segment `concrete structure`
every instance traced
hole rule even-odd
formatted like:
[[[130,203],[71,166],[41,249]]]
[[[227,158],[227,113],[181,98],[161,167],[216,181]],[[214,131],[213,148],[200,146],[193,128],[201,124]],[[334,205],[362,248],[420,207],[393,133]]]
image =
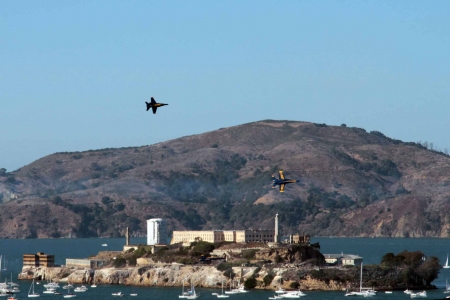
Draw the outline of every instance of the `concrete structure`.
[[[37,254],[24,254],[23,257],[23,267],[53,267],[55,266],[54,261],[54,255],[49,255],[42,252],[38,252]]]
[[[278,214],[276,214],[275,219],[275,229],[274,238],[273,242],[275,243],[279,243],[280,239],[279,238],[278,223]]]
[[[156,219],[151,219],[147,220],[147,245],[167,244],[168,239],[167,232],[167,227],[166,222],[165,220],[158,218],[154,218]]]
[[[212,243],[221,242],[247,243],[252,242],[264,242],[262,243],[272,242],[274,239],[274,230],[211,230],[209,231],[173,231],[173,236],[170,244],[183,243],[184,245],[188,245],[192,242],[200,241],[204,241]]]
[[[102,266],[108,262],[107,260],[93,259],[66,259],[66,267],[71,267],[89,269],[96,269]]]
[[[346,254],[340,253],[342,254],[323,254],[325,258],[326,263],[332,265],[339,265],[346,266],[344,265],[360,266],[363,261],[363,257],[361,257],[357,255],[350,254]]]
[[[130,228],[126,227],[126,244],[128,247],[129,243],[129,229]]]
[[[296,234],[294,235],[289,235],[289,243],[292,244],[306,243],[310,242],[310,238],[311,238],[309,234],[305,235],[303,232],[303,235]]]

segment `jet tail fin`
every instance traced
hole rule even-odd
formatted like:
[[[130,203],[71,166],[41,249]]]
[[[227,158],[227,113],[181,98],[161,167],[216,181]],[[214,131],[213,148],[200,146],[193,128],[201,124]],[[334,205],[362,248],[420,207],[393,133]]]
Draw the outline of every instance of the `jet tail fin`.
[[[150,107],[150,103],[146,102],[145,101],[147,108],[147,112],[149,110],[151,106]]]

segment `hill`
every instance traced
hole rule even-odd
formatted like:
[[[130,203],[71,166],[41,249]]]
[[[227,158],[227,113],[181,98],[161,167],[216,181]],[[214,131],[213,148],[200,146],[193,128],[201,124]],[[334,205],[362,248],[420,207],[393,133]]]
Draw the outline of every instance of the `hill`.
[[[404,142],[386,137],[380,132],[367,132],[363,129],[302,122],[265,120],[180,138],[149,146],[56,153],[42,158],[14,172],[0,172],[0,214],[1,238],[122,236],[127,225],[134,235],[146,235],[146,218],[159,217],[168,219],[169,229],[224,229],[273,228],[274,214],[279,213],[282,234],[305,232],[315,236],[449,237],[450,159],[447,155],[427,149],[420,144]],[[284,194],[271,187],[270,176],[279,169],[284,169],[287,177],[300,179],[300,183],[288,185]]]

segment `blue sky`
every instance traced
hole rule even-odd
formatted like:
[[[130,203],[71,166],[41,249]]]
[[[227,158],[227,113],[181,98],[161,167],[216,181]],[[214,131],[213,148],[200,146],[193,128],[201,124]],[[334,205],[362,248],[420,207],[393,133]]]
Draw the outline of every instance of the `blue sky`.
[[[19,1],[4,1],[0,10],[0,166],[12,171],[46,155],[61,151],[79,151],[112,147],[141,146],[264,119],[307,121],[337,125],[343,124],[380,131],[390,137],[407,141],[429,141],[441,149],[450,148],[448,135],[450,104],[450,1],[141,1]],[[145,103],[152,95],[159,102],[170,103],[155,115],[145,111]]]

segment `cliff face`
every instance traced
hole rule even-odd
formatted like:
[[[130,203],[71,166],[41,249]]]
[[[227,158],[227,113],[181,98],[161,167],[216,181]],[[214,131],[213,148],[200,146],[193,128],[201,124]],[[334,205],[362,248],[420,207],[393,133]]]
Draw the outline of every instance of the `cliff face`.
[[[42,158],[14,172],[0,174],[0,238],[122,236],[125,227],[129,227],[133,235],[146,235],[145,219],[160,217],[168,221],[169,232],[174,229],[241,229],[252,228],[273,229],[273,215],[279,214],[280,230],[283,235],[306,232],[314,236],[381,236],[404,237],[448,237],[450,230],[450,219],[446,213],[450,208],[450,158],[442,153],[429,150],[416,143],[406,143],[386,137],[377,131],[367,132],[363,129],[301,122],[266,120],[181,138],[154,145],[116,149],[103,149],[72,153],[57,153]],[[283,194],[271,188],[271,175],[276,173],[284,168],[286,177],[301,180],[287,186]]]
[[[156,265],[143,267],[122,269],[108,268],[96,270],[80,270],[56,267],[50,268],[45,267],[25,270],[19,274],[19,279],[22,280],[36,278],[42,280],[47,280],[51,279],[55,281],[79,284],[91,284],[94,282],[98,284],[120,284],[138,286],[163,286],[170,287],[186,285],[193,283],[196,287],[215,288],[220,288],[222,282],[229,284],[229,278],[212,266],[193,266],[171,265]],[[242,282],[254,274],[257,276],[257,284],[256,289],[270,289],[275,290],[279,288],[279,280],[288,269],[279,268],[281,269],[261,268],[258,272],[256,267],[234,267],[233,270],[236,274],[233,285],[237,280]],[[337,282],[331,281],[328,283],[313,279],[308,276],[300,281],[302,290],[341,290],[345,287]],[[275,272],[275,276],[271,284],[266,287],[262,279],[269,273]],[[286,289],[290,289],[290,284],[293,280],[284,279],[281,286]]]

